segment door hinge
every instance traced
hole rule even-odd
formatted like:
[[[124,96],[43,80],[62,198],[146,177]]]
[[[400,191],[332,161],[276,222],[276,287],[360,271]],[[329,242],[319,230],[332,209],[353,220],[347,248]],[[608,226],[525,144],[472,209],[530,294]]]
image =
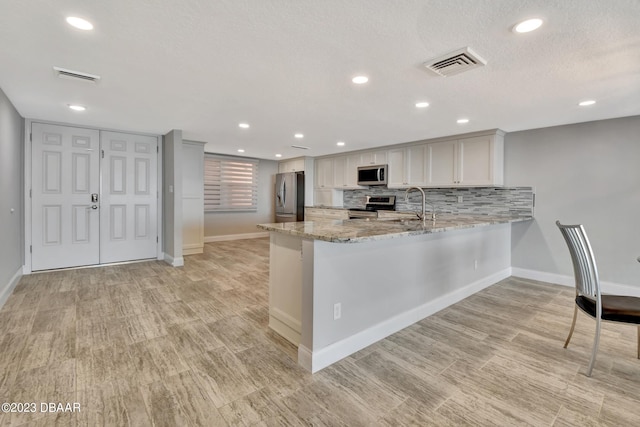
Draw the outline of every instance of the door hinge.
[[[156,240],[156,242],[159,243],[159,238],[157,235]]]
[[[30,133],[30,142],[32,142],[32,133]]]
[[[32,198],[32,189],[30,189],[29,192],[29,198]]]
[[[158,154],[159,152],[159,146],[156,146],[156,150]]]
[[[104,160],[105,154],[104,150],[101,150],[101,155]]]
[[[30,245],[30,253],[32,253],[32,245]]]

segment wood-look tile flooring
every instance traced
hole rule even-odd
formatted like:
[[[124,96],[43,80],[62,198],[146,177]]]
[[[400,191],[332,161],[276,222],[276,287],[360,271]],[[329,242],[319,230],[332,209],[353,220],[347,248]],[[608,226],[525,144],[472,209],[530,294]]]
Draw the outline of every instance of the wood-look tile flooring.
[[[0,425],[163,426],[273,425],[382,426],[414,425],[427,426],[495,425],[575,426],[608,425],[631,426],[640,424],[640,362],[636,357],[635,327],[605,324],[596,367],[591,378],[584,376],[595,323],[581,314],[570,348],[561,348],[571,320],[573,289],[510,277],[311,376],[296,364],[296,349],[268,329],[268,239],[206,244],[205,254],[187,257],[185,268],[172,268],[158,261],[24,276],[0,312],[0,392],[1,402],[79,402],[80,413],[0,414]]]

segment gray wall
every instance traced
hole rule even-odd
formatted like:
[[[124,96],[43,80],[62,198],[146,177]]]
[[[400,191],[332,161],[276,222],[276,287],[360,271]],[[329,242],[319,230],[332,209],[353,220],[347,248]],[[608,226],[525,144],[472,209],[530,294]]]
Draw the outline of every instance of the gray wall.
[[[178,265],[182,263],[183,250],[182,227],[182,130],[173,130],[163,137],[163,249],[164,253],[175,259]]]
[[[261,232],[263,230],[257,229],[256,224],[274,222],[275,218],[274,214],[275,208],[274,196],[275,174],[278,173],[278,162],[267,160],[259,160],[258,191],[258,210],[254,212],[205,213],[204,220],[204,233],[205,237],[215,237],[240,234]]]
[[[515,224],[512,233],[512,267],[571,276],[573,271],[567,248],[555,223],[556,219],[569,224],[584,223],[596,256],[601,280],[640,288],[640,264],[635,260],[640,254],[640,120],[640,116],[629,117],[508,133],[505,139],[505,186],[533,185],[536,195],[535,222]]]
[[[0,229],[0,307],[6,297],[4,293],[11,280],[17,272],[22,270],[24,249],[23,191],[24,162],[23,158],[24,152],[23,138],[24,120],[4,93],[0,88]]]

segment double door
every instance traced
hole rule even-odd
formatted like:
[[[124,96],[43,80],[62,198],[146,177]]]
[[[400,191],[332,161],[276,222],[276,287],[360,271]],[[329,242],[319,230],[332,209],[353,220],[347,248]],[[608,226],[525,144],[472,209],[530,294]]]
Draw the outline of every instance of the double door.
[[[157,137],[111,132],[40,123],[33,123],[31,131],[32,149],[31,234],[32,271],[109,263],[141,259],[156,258],[158,242],[157,225]]]

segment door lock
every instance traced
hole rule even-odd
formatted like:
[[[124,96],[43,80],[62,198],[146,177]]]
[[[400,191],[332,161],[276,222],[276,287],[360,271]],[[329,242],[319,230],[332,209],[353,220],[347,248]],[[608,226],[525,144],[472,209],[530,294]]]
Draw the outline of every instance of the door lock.
[[[93,203],[97,203],[98,201],[98,193],[92,193],[91,196],[91,202]]]

